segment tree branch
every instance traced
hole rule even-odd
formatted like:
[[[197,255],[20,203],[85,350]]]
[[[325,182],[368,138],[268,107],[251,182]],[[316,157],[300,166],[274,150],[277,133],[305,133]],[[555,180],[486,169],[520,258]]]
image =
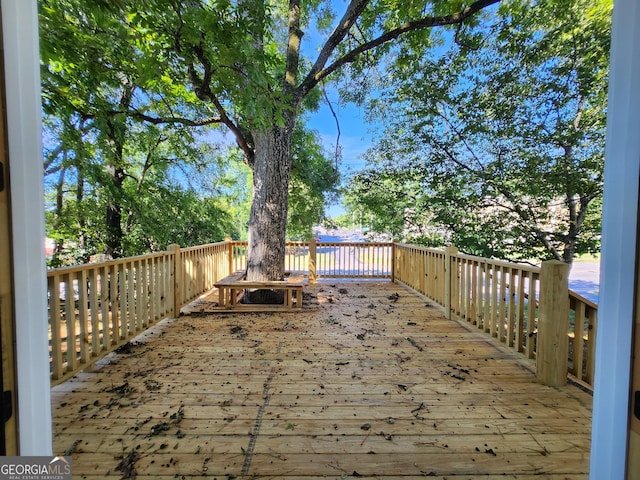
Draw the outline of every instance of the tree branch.
[[[251,167],[253,167],[255,154],[254,146],[250,144],[247,137],[239,126],[234,123],[228,116],[224,108],[218,99],[212,94],[211,99],[219,113],[223,124],[229,128],[236,138],[236,141],[238,145],[244,153],[247,164]]]
[[[193,48],[197,58],[204,70],[202,78],[199,77],[193,63],[189,64],[188,69],[190,80],[194,86],[196,95],[203,101],[209,99],[214,105],[220,116],[218,123],[224,124],[234,134],[237,144],[244,153],[247,164],[252,167],[254,160],[255,151],[248,139],[241,129],[228,115],[224,107],[218,98],[211,89],[211,82],[213,75],[213,68],[204,51],[204,38],[201,38],[198,46]]]
[[[469,143],[466,136],[455,126],[448,116],[436,108],[434,111],[458,137],[481,171],[485,173],[486,169],[480,158],[478,156],[475,151]],[[457,160],[455,160],[457,164]]]
[[[300,28],[300,4],[299,0],[290,0],[289,5],[288,34],[288,40],[286,60],[286,68],[283,89],[285,93],[293,92],[297,83],[299,64],[300,46],[303,33]]]
[[[389,31],[374,39],[364,43],[353,49],[325,68],[326,63],[337,46],[367,5],[368,1],[354,1],[350,3],[346,13],[337,27],[327,41],[313,67],[299,88],[302,97],[323,79],[346,64],[354,61],[361,54],[394,40],[404,34],[437,26],[453,25],[461,22],[487,7],[500,2],[500,0],[479,0],[458,12],[447,15],[434,17],[430,16],[407,22],[399,27]]]
[[[163,124],[179,124],[193,127],[204,126],[223,123],[222,119],[218,117],[211,117],[199,120],[180,117],[157,117],[146,114],[137,110],[131,110],[127,111],[117,111],[107,112],[107,116],[111,116],[119,114],[123,114],[132,118],[156,125]]]
[[[547,233],[537,226],[537,219],[535,213],[530,211],[531,207],[527,204],[522,204],[521,199],[515,197],[511,191],[499,182],[496,182],[494,178],[484,172],[474,170],[472,167],[457,159],[455,155],[444,146],[443,151],[452,162],[476,177],[502,195],[509,203],[508,205],[501,204],[496,200],[495,204],[513,213],[527,226],[527,230],[532,238],[536,239],[542,243],[546,250],[553,255],[555,259],[562,260],[562,257],[556,248],[549,239]]]
[[[346,11],[337,26],[327,40],[320,52],[315,62],[307,76],[298,88],[299,98],[304,98],[308,92],[320,82],[320,81],[329,74],[322,75],[323,70],[330,57],[363,12],[369,3],[369,0],[351,0]]]
[[[213,78],[214,70],[213,66],[205,53],[205,36],[202,32],[198,44],[191,47],[191,53],[195,53],[195,57],[202,67],[203,71],[201,77],[198,73],[192,60],[187,65],[189,78],[194,88],[195,93],[198,98],[203,101],[210,100],[214,105],[219,114],[219,118],[214,118],[206,119],[204,124],[220,123],[225,125],[234,135],[238,145],[244,153],[246,161],[249,166],[253,165],[254,153],[254,149],[241,129],[229,116],[218,98],[211,89],[211,83]],[[183,49],[181,38],[181,34],[184,23],[180,8],[181,2],[177,2],[174,9],[180,20],[178,28],[174,34],[174,44],[177,51],[182,53]],[[184,123],[185,125],[198,126],[196,123]],[[153,121],[152,119],[142,118],[147,121]]]
[[[334,118],[336,124],[337,130],[337,134],[335,150],[335,165],[337,171],[338,165],[341,155],[340,141],[341,133],[340,125],[339,120],[336,114],[329,98],[328,97],[326,90],[323,83],[322,87],[322,91],[326,102],[329,107],[330,111]]]

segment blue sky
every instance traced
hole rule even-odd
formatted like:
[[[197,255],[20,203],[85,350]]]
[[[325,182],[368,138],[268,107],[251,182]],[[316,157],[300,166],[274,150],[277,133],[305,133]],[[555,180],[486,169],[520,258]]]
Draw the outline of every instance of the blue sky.
[[[343,159],[340,170],[347,174],[349,171],[361,169],[365,163],[361,156],[371,143],[370,125],[365,123],[363,108],[350,104],[338,105],[337,95],[332,99],[334,111],[338,117],[340,129],[340,143],[342,147]],[[336,122],[327,104],[323,103],[319,111],[311,115],[308,124],[310,128],[319,132],[326,148],[330,151],[334,150],[338,133]]]
[[[340,144],[342,148],[342,160],[340,167],[343,183],[349,174],[362,169],[366,162],[360,157],[371,145],[372,135],[369,131],[372,127],[366,123],[364,109],[353,104],[340,102],[338,92],[329,79],[326,89],[334,110],[338,117],[340,128]],[[330,109],[324,100],[317,112],[307,114],[309,118],[308,127],[318,132],[328,152],[334,152],[338,133],[336,122]],[[311,24],[302,39],[302,56],[315,61],[319,46],[324,44],[329,32],[320,33]],[[343,14],[347,5],[346,0],[332,0],[332,8],[335,13],[334,25]],[[344,209],[339,205],[332,205],[328,210],[329,216],[337,216],[344,213]]]
[[[328,94],[339,121],[340,129],[340,144],[342,148],[342,161],[339,167],[342,175],[343,183],[351,173],[361,170],[366,165],[362,155],[371,145],[372,139],[371,126],[365,122],[365,109],[352,104],[339,103],[337,92]],[[309,115],[308,126],[319,133],[324,145],[328,152],[334,152],[338,131],[335,120],[328,105],[323,101],[319,110]],[[344,213],[342,205],[330,205],[327,211],[328,215],[334,217]]]

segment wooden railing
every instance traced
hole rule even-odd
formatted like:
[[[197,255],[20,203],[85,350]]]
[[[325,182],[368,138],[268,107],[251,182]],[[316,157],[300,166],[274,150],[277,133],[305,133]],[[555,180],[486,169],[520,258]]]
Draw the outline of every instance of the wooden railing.
[[[565,284],[554,285],[557,275],[548,275],[546,298],[555,298],[553,293],[559,290],[558,300],[545,307],[547,312],[542,312],[540,301],[543,286],[541,280],[543,270],[564,266],[544,261],[541,268],[460,254],[454,246],[443,250],[400,244],[395,244],[395,260],[394,279],[413,289],[443,307],[447,316],[465,321],[490,335],[529,358],[538,360],[538,375],[542,377],[553,377],[553,381],[546,378],[545,383],[562,383],[566,378],[567,371],[589,385],[593,385],[596,322],[597,318],[597,305],[569,290]],[[542,362],[538,357],[541,325],[539,321],[546,314],[553,327],[549,335],[568,335],[568,339],[548,340],[543,357],[553,357],[554,368],[549,367],[547,361]],[[567,344],[565,358],[554,359],[564,351],[556,346]],[[566,314],[562,314],[563,302],[567,302]],[[565,366],[560,369],[555,368],[557,363]]]
[[[227,243],[219,243],[180,250],[177,245],[171,246],[170,251],[106,262],[51,270],[48,273],[48,302],[50,363],[52,383],[59,383],[121,345],[141,332],[164,318],[178,316],[180,307],[211,288],[218,277],[227,275],[230,262]]]
[[[171,244],[166,252],[105,262],[52,270],[48,271],[48,298],[51,378],[53,383],[59,383],[121,345],[162,319],[178,316],[181,307],[213,288],[215,282],[232,272],[246,268],[247,243],[228,241],[186,248]],[[392,277],[392,244],[350,243],[312,243],[287,242],[285,269],[302,271],[313,280],[323,277],[343,278]]]
[[[301,271],[307,274],[309,270],[309,260],[310,244],[305,242],[287,242],[285,252],[285,270],[290,271]],[[234,241],[229,243],[228,246],[232,259],[231,271],[236,271],[245,270],[247,265],[247,242]]]
[[[569,336],[569,372],[592,386],[594,379],[595,357],[595,342],[598,306],[589,300],[570,290],[569,296],[571,315],[571,326]]]
[[[309,242],[287,242],[285,254],[285,270],[292,271],[300,271],[313,280],[320,278],[391,278],[393,270],[392,266],[393,260],[393,243],[343,242],[317,242],[313,240]],[[246,270],[246,260],[247,242],[233,242],[230,246],[232,253],[233,260],[232,271]]]
[[[394,280],[400,282],[444,307],[447,303],[445,288],[450,283],[445,281],[446,256],[444,250],[435,249],[403,244],[395,244],[394,253],[394,270],[393,274]]]
[[[173,303],[172,278],[175,266],[173,254],[167,252],[130,258],[109,262],[52,270],[48,272],[48,298],[51,376],[55,382],[71,375],[103,354],[111,351],[124,340],[171,314]]]
[[[172,313],[179,312],[180,308],[204,293],[210,290],[218,279],[222,278],[231,272],[231,260],[233,253],[229,250],[230,243],[225,242],[211,244],[181,249],[177,244],[170,245],[169,249],[175,256],[176,260],[175,264],[177,268],[176,274],[176,282],[174,282],[174,302]]]
[[[316,278],[391,278],[393,257],[392,253],[393,243],[363,243],[353,242],[349,243],[325,242],[318,242],[316,246],[316,256],[315,273]]]
[[[458,254],[452,256],[452,271],[459,277],[452,288],[452,313],[483,330],[504,343],[531,358],[535,358],[537,323],[537,300],[540,290],[540,268],[513,264],[465,255]]]
[[[213,288],[215,282],[232,272],[246,268],[247,243],[229,241],[183,249],[172,244],[166,252],[94,264],[50,270],[48,276],[49,328],[52,381],[57,384],[164,318],[178,316],[181,307]],[[543,291],[543,270],[552,266],[544,263],[541,268],[460,254],[454,246],[441,250],[394,243],[342,243],[313,241],[309,243],[287,242],[285,269],[304,272],[312,283],[319,278],[387,278],[406,285],[443,307],[448,318],[457,318],[467,322],[528,357],[539,359],[541,318],[546,319],[540,299]],[[566,315],[562,314],[556,331],[568,333],[568,351],[564,370],[590,385],[593,381],[597,305],[562,286],[555,285],[547,280],[548,298],[559,290],[558,304],[547,308],[554,316],[563,309],[563,299],[567,300]]]

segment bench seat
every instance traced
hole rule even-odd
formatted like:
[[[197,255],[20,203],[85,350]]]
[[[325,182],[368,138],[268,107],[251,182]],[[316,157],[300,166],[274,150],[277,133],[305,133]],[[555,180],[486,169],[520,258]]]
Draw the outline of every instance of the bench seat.
[[[247,289],[262,289],[285,290],[285,295],[284,306],[289,309],[296,308],[302,308],[302,288],[304,284],[304,272],[290,272],[283,281],[252,281],[244,279],[245,275],[245,271],[239,271],[231,274],[213,284],[219,291],[219,299],[218,306],[225,308],[232,308],[237,305],[237,297],[240,291]]]

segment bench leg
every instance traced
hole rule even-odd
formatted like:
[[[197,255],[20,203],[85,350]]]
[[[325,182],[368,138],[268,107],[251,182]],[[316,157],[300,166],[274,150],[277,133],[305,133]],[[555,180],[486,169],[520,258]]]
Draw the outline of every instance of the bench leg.
[[[226,305],[226,301],[225,294],[226,288],[224,287],[219,287],[219,299],[218,303],[219,307],[225,307]]]
[[[293,308],[293,293],[292,289],[288,288],[286,289],[285,290],[285,305],[288,309]]]
[[[232,307],[236,305],[237,291],[236,289],[232,288],[230,288],[230,304]]]
[[[300,287],[296,288],[296,307],[298,308],[302,308],[303,295],[302,288],[303,287]]]

